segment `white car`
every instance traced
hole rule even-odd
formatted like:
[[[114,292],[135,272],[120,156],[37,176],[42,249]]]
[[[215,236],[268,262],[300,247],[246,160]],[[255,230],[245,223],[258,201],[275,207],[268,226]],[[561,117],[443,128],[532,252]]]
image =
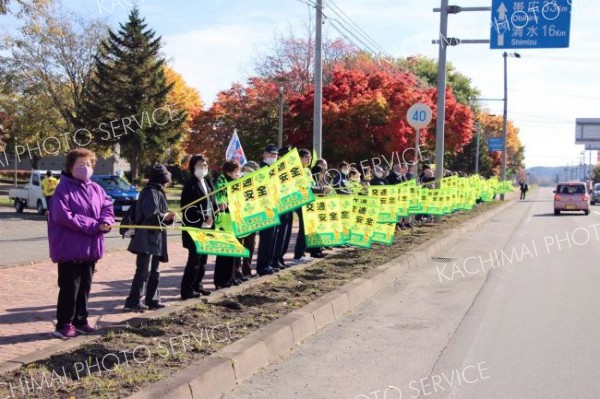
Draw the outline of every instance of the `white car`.
[[[32,170],[29,183],[22,188],[9,189],[9,199],[13,201],[15,209],[17,213],[22,213],[25,208],[36,209],[38,213],[43,215],[47,209],[46,200],[42,192],[41,182],[46,176],[47,170]],[[58,179],[60,178],[61,171],[51,171],[53,176]]]

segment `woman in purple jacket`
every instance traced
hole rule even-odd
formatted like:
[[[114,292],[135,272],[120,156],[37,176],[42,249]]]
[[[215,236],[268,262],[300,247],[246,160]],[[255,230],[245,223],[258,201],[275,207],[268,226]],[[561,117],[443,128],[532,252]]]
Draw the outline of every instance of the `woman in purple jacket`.
[[[66,164],[49,210],[48,229],[50,256],[53,262],[58,263],[58,278],[59,292],[57,304],[57,324],[53,335],[62,339],[74,337],[78,334],[88,334],[97,330],[88,324],[88,313],[87,304],[96,262],[103,256],[104,246],[104,234],[108,232],[114,221],[113,206],[105,191],[97,184],[90,180],[96,161],[95,154],[87,149],[77,148],[70,151],[66,157]]]

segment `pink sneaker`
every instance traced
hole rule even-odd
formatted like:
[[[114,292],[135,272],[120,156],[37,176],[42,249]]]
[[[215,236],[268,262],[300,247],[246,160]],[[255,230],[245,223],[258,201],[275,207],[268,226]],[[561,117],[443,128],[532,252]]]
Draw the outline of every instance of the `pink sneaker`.
[[[60,329],[55,330],[52,334],[53,336],[64,340],[78,336],[77,335],[77,333],[73,325],[69,323],[65,325]]]
[[[91,334],[97,332],[97,328],[93,327],[88,324],[81,326],[75,326],[74,328],[77,333],[84,335]]]

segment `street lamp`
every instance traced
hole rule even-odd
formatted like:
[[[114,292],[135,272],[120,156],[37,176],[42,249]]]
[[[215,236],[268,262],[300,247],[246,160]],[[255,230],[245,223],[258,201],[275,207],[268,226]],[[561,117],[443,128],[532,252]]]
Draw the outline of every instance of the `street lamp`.
[[[518,53],[511,53],[503,52],[504,70],[504,99],[503,122],[503,152],[501,166],[501,175],[502,181],[506,180],[507,153],[507,94],[508,90],[507,75],[507,57],[521,58],[521,55]],[[504,194],[501,195],[501,200],[504,200]]]

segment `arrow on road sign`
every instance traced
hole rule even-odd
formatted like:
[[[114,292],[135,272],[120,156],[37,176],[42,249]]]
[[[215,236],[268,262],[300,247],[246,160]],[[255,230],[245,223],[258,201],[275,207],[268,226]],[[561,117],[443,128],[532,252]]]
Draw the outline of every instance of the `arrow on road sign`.
[[[497,39],[498,46],[504,46],[504,34],[498,34]]]
[[[499,19],[502,20],[506,19],[506,15],[507,9],[503,1],[498,8],[497,10],[499,15]]]

